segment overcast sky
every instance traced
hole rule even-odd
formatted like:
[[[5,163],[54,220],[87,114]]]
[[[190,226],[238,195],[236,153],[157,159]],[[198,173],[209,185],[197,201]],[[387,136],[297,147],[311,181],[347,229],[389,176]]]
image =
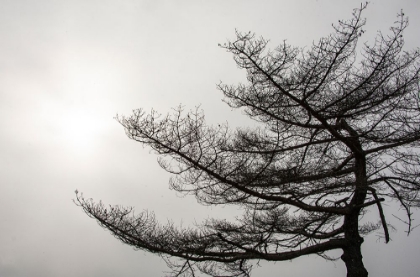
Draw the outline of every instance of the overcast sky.
[[[286,38],[291,45],[305,46],[332,32],[331,23],[350,18],[353,8],[360,6],[360,1],[317,0],[235,1],[178,1],[140,0],[109,1],[101,0],[43,1],[0,0],[0,277],[114,277],[165,276],[166,264],[157,257],[123,245],[84,214],[72,201],[75,189],[96,200],[154,211],[162,222],[170,219],[185,225],[208,216],[231,217],[238,212],[234,207],[214,208],[201,207],[192,197],[181,198],[168,188],[168,175],[158,165],[154,154],[126,137],[123,128],[113,119],[117,113],[129,115],[135,108],[156,109],[164,114],[181,103],[189,109],[201,104],[210,123],[229,121],[233,125],[246,125],[250,122],[239,112],[233,112],[221,101],[222,95],[216,89],[216,84],[222,81],[228,84],[245,80],[244,72],[238,70],[231,55],[216,45],[235,39],[235,30],[250,31],[271,40],[271,49]],[[420,227],[407,239],[404,228],[390,213],[401,214],[389,204],[388,220],[399,229],[391,234],[392,241],[387,245],[373,233],[363,246],[364,262],[371,276],[396,276],[417,277],[420,271]],[[416,0],[372,1],[366,13],[367,27],[362,42],[372,40],[378,29],[386,33],[402,8],[410,20],[410,25],[405,34],[407,50],[420,46],[420,2]],[[253,276],[325,276],[345,276],[345,267],[341,260],[329,263],[319,257],[311,256],[274,264],[261,263],[262,267],[255,270]]]

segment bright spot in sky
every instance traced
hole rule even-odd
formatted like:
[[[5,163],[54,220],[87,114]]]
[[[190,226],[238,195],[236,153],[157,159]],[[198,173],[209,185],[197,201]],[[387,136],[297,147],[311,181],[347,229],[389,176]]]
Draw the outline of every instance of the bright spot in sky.
[[[99,139],[99,134],[102,128],[99,124],[100,120],[96,119],[94,115],[84,111],[78,110],[70,111],[63,115],[60,125],[61,140],[64,145],[66,149],[77,153],[87,154],[91,152],[95,145],[95,141]]]

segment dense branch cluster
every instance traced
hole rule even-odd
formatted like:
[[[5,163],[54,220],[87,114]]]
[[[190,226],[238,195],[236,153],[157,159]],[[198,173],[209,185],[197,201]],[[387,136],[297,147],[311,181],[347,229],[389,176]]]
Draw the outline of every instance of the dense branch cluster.
[[[199,202],[206,204],[235,204],[244,206],[245,214],[237,223],[230,223],[224,220],[208,220],[192,229],[178,229],[171,225],[159,225],[150,212],[134,215],[130,209],[119,207],[107,207],[77,195],[76,201],[86,213],[124,242],[137,248],[162,255],[179,276],[197,276],[198,271],[214,276],[248,276],[250,268],[249,260],[283,261],[310,254],[320,254],[333,249],[343,249],[344,253],[356,242],[361,244],[360,236],[382,227],[387,241],[389,237],[385,215],[381,205],[383,200],[397,200],[405,210],[411,225],[412,207],[419,207],[420,171],[420,107],[419,103],[420,51],[403,51],[403,32],[409,23],[402,13],[388,36],[380,33],[372,45],[365,44],[361,50],[357,46],[365,24],[361,16],[364,6],[354,11],[352,20],[340,21],[330,36],[323,38],[309,49],[294,48],[284,43],[272,51],[266,49],[268,42],[249,33],[237,33],[237,40],[221,46],[233,55],[238,66],[246,70],[248,83],[236,86],[219,85],[228,106],[242,109],[248,116],[261,124],[262,128],[230,130],[227,125],[207,126],[202,112],[198,108],[186,114],[181,106],[171,114],[163,116],[154,111],[148,114],[138,109],[131,116],[118,118],[130,138],[150,147],[161,157],[159,163],[163,169],[174,174],[169,184],[177,191],[195,195]],[[380,224],[358,225],[359,216],[370,206],[378,208]],[[169,257],[179,258],[179,263]],[[361,57],[355,54],[360,50]]]

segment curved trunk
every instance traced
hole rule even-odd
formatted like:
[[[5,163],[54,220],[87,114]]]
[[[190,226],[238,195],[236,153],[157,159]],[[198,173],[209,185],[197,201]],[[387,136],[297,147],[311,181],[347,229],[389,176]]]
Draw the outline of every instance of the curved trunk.
[[[367,277],[368,273],[363,263],[363,257],[361,251],[361,245],[364,241],[362,237],[360,237],[358,230],[358,213],[347,216],[345,219],[347,227],[345,234],[346,239],[349,243],[343,250],[343,254],[341,257],[345,264],[347,269],[347,277]]]
[[[349,205],[353,208],[352,212],[344,217],[344,223],[345,229],[344,234],[348,244],[343,250],[343,254],[340,258],[345,262],[347,269],[347,277],[367,277],[368,273],[363,263],[363,257],[361,251],[361,245],[364,240],[359,234],[359,216],[362,208],[360,207],[365,201],[367,194],[367,186],[368,188],[366,169],[366,157],[359,140],[357,132],[353,129],[343,120],[344,126],[353,137],[354,138],[349,139],[349,144],[354,147],[355,163],[355,193]]]

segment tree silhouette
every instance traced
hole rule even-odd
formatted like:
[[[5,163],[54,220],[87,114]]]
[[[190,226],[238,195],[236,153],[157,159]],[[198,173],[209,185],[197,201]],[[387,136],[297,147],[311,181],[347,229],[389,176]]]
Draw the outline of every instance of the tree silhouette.
[[[177,276],[196,276],[200,272],[213,276],[249,276],[252,260],[283,261],[310,254],[317,254],[329,259],[325,252],[340,248],[349,277],[360,277],[369,275],[362,262],[361,246],[365,235],[382,228],[385,241],[389,242],[389,232],[381,202],[396,200],[407,213],[408,232],[412,229],[412,208],[419,206],[420,174],[420,157],[419,50],[408,52],[403,50],[403,32],[409,23],[402,12],[388,36],[379,33],[372,45],[365,44],[357,48],[366,21],[360,16],[367,5],[362,5],[348,21],[339,21],[332,34],[306,49],[292,47],[285,42],[272,51],[267,50],[267,40],[238,32],[236,40],[221,46],[233,55],[238,66],[247,72],[247,84],[232,86],[222,84],[218,86],[230,107],[242,109],[246,115],[257,122],[260,127],[231,130],[226,124],[215,126],[206,125],[202,111],[198,109],[185,113],[181,107],[165,117],[154,111],[147,113],[140,109],[128,117],[118,117],[129,138],[148,146],[161,156],[159,163],[162,168],[174,175],[170,182],[171,187],[181,193],[192,194],[203,204],[237,204],[244,208],[243,218],[235,222],[213,219],[209,219],[197,226],[185,229],[159,224],[151,213],[134,214],[131,208],[106,206],[85,198],[77,192],[75,201],[87,214],[124,243],[163,256]],[[378,223],[360,224],[360,218],[369,209],[378,210]]]

